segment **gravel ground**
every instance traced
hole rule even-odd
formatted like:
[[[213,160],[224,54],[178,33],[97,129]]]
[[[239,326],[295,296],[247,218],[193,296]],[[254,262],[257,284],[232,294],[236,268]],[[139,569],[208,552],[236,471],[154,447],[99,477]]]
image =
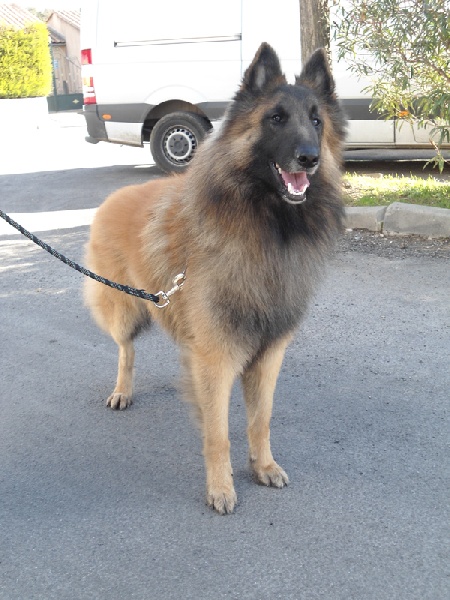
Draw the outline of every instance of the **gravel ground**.
[[[340,240],[338,248],[340,252],[359,252],[372,254],[394,260],[404,259],[419,256],[426,256],[438,260],[448,260],[450,257],[450,239],[428,239],[417,236],[388,236],[381,234],[360,230],[347,230]]]

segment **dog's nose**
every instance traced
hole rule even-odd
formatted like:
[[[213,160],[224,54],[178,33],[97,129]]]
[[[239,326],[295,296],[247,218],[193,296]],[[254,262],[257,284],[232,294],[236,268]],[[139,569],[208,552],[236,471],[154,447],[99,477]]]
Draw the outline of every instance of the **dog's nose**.
[[[296,150],[296,159],[300,166],[306,169],[310,169],[315,167],[318,165],[320,157],[319,152],[317,147],[313,147],[299,146]]]

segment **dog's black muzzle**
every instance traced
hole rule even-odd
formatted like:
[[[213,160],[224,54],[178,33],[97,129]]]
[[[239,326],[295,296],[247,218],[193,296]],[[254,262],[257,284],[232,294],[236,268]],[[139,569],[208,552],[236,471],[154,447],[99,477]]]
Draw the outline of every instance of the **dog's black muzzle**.
[[[320,158],[320,152],[318,147],[314,145],[299,145],[295,150],[295,158],[300,168],[306,171],[313,170],[318,166]]]

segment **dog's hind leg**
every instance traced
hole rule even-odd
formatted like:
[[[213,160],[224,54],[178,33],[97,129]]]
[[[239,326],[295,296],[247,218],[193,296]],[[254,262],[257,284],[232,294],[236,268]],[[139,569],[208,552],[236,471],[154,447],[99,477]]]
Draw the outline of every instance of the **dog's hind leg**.
[[[140,331],[150,326],[151,322],[150,315],[143,301],[126,297],[119,303],[114,306],[114,319],[112,320],[109,332],[117,344],[119,349],[117,382],[114,390],[107,400],[107,405],[113,409],[123,410],[132,404],[133,380],[133,374],[135,353],[133,341]]]
[[[113,392],[108,398],[106,404],[113,409],[123,410],[132,404],[133,376],[134,359],[135,355],[133,340],[128,340],[119,342],[117,341],[119,348],[118,373],[115,388]]]
[[[248,434],[250,461],[250,465],[255,476],[260,483],[268,486],[283,487],[289,482],[287,474],[273,459],[270,443],[270,423],[272,412],[274,391],[286,348],[291,339],[290,336],[279,341],[270,347],[245,370],[242,377],[248,422]]]
[[[145,301],[127,296],[121,292],[108,289],[96,282],[86,281],[86,302],[91,308],[94,317],[101,328],[111,335],[118,346],[119,352],[117,381],[114,391],[108,398],[106,404],[113,409],[123,410],[132,404],[133,376],[134,359],[135,355],[133,340],[140,331],[151,324],[150,315]]]

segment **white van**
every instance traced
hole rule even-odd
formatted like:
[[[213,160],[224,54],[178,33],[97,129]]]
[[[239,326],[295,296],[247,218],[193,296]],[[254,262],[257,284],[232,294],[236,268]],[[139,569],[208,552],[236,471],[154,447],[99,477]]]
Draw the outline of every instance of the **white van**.
[[[198,145],[215,120],[220,119],[237,88],[244,72],[262,41],[270,43],[279,55],[283,68],[289,80],[299,73],[301,65],[299,0],[279,0],[275,3],[264,0],[229,0],[220,4],[205,0],[173,0],[162,2],[151,0],[129,0],[124,4],[102,0],[89,0],[82,9],[81,34],[84,111],[88,132],[87,141],[94,143],[101,141],[140,146],[149,141],[152,156],[157,165],[165,171],[182,171],[190,161]],[[369,112],[370,98],[360,92],[365,85],[347,71],[345,63],[332,64],[339,95],[350,121],[348,145],[359,148],[369,146],[388,147],[416,145],[416,141],[409,128],[396,129],[393,121],[380,121],[377,114]],[[424,145],[428,145],[428,135],[422,133]]]
[[[180,171],[185,167],[214,120],[220,119],[261,42],[266,41],[276,49],[286,72],[292,75],[300,70],[300,25],[298,0],[280,0],[275,4],[253,0],[232,0],[219,4],[206,0],[172,0],[164,2],[149,0],[128,0],[125,4],[99,0],[90,0],[82,10],[81,34],[82,72],[84,87],[84,113],[89,134],[87,140],[95,143],[99,140],[138,146],[150,140],[151,152],[156,163],[166,171]]]

